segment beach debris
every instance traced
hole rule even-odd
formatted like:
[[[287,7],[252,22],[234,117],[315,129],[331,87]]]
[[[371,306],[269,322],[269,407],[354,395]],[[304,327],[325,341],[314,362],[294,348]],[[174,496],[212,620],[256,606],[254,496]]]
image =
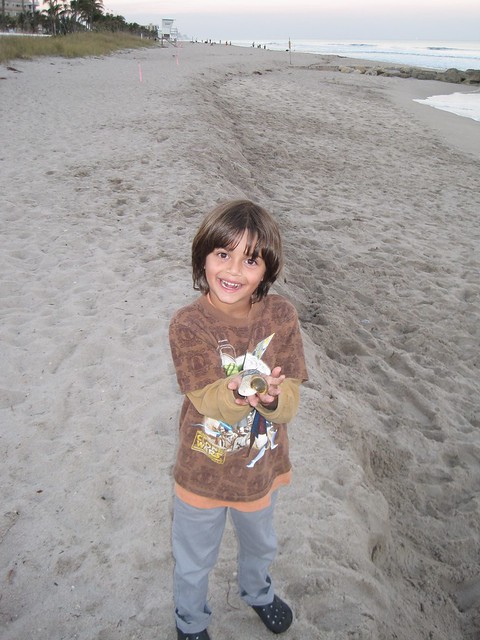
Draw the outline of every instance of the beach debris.
[[[252,353],[246,352],[244,355],[236,357],[235,350],[226,340],[219,341],[218,349],[221,356],[222,365],[227,376],[233,375],[243,371],[255,369],[264,374],[270,375],[270,368],[261,359],[263,355],[274,335],[274,333],[259,342],[254,349]]]
[[[247,369],[241,373],[242,379],[237,392],[242,396],[247,397],[258,393],[263,394],[268,390],[268,383],[262,375],[260,371],[256,369]]]
[[[275,334],[271,334],[256,345],[252,352],[247,351],[244,355],[236,357],[235,350],[231,344],[226,340],[219,341],[218,349],[220,353],[223,368],[227,376],[241,375],[241,382],[237,391],[239,395],[246,397],[254,395],[258,393],[263,394],[267,392],[268,388],[268,384],[264,376],[270,375],[271,371],[268,365],[261,359]]]

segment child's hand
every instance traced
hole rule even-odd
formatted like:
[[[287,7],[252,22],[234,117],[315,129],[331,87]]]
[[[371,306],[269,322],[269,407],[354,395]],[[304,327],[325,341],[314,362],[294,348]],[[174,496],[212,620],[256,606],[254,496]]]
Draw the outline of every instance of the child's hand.
[[[227,386],[234,394],[236,403],[244,406],[248,405],[255,407],[259,404],[272,409],[276,408],[278,401],[278,397],[281,392],[281,385],[285,379],[285,375],[281,374],[281,367],[274,368],[269,376],[263,375],[267,383],[268,387],[266,392],[262,394],[257,394],[246,397],[238,395],[238,389],[242,380],[241,375],[236,376],[230,380]]]
[[[281,392],[281,385],[284,381],[286,377],[285,375],[281,374],[281,367],[279,366],[274,368],[269,376],[263,376],[267,382],[268,386],[267,392],[264,394],[257,394],[251,397],[252,402],[249,403],[254,407],[259,403],[269,409],[276,409],[278,402],[278,397]]]

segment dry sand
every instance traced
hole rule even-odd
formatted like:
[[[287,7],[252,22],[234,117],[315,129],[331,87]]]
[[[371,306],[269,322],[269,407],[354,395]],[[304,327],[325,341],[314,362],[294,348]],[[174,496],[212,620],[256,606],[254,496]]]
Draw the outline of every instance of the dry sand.
[[[276,290],[294,300],[302,322],[311,380],[304,389],[301,411],[291,426],[294,485],[282,491],[276,518],[281,551],[274,569],[278,592],[292,603],[296,619],[284,640],[475,640],[480,635],[480,387],[479,364],[480,324],[480,123],[411,102],[411,98],[463,90],[449,85],[311,69],[312,56],[229,47],[196,44],[73,61],[55,59],[12,63],[17,72],[0,68],[1,116],[0,143],[2,352],[1,424],[0,633],[3,640],[173,640],[170,532],[173,463],[180,401],[167,341],[167,325],[173,311],[193,298],[189,265],[190,242],[200,218],[218,201],[241,196],[256,200],[279,216],[285,239],[288,267]],[[229,527],[211,584],[212,640],[259,639],[271,637],[237,595],[235,580],[235,543]]]

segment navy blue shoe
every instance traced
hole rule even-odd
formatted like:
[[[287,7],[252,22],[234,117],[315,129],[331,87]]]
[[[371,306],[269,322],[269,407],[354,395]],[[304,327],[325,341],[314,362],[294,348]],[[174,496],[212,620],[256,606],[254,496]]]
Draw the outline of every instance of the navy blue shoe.
[[[269,630],[276,634],[284,633],[291,625],[293,620],[293,616],[292,609],[275,594],[273,602],[268,605],[260,606],[252,606],[253,610],[257,613],[264,624]]]
[[[181,631],[181,630],[177,628],[177,640],[210,640],[210,637],[206,629],[200,632],[196,633],[185,633]]]

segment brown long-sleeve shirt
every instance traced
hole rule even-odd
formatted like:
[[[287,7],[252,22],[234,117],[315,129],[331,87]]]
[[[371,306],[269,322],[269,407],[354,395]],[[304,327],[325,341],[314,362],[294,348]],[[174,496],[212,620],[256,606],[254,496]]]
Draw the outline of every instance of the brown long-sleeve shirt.
[[[278,477],[288,473],[291,467],[289,457],[286,423],[292,418],[298,408],[299,383],[307,379],[302,342],[295,308],[281,296],[271,294],[253,306],[247,319],[232,318],[210,304],[205,295],[175,314],[170,325],[170,343],[179,385],[185,396],[180,418],[180,438],[174,473],[175,480],[180,487],[199,496],[235,503],[255,501],[267,495]],[[271,369],[280,365],[287,379],[282,384],[277,406],[273,411],[260,406],[257,411],[236,404],[232,392],[227,388],[228,380],[224,371],[225,355],[238,359],[248,351],[252,353],[257,343],[274,333],[262,359]]]

